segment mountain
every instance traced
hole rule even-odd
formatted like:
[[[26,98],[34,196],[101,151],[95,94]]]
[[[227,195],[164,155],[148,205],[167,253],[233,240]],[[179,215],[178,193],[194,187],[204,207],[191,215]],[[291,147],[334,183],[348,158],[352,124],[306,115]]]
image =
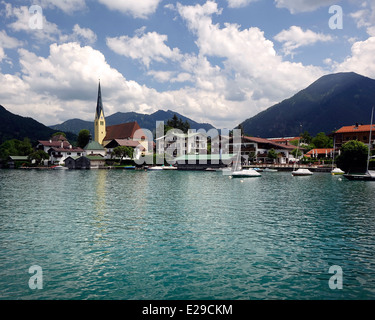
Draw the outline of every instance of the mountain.
[[[375,104],[375,80],[363,76],[352,72],[348,73],[339,73],[327,75],[320,78],[305,89],[300,91],[292,97],[283,101],[248,119],[241,123],[245,133],[254,136],[258,136],[266,138],[279,137],[298,136],[301,132],[301,124],[302,126],[302,131],[307,131],[313,136],[320,132],[324,132],[328,134],[346,125],[352,125],[356,123],[370,124],[371,109]]]
[[[0,131],[0,144],[7,140],[14,139],[22,140],[26,137],[30,139],[32,143],[38,140],[48,140],[54,132],[58,132],[50,128],[29,117],[24,117],[14,114],[10,112],[0,105],[0,118],[1,122]],[[67,138],[72,140],[76,140],[76,135],[67,132]]]
[[[176,112],[170,110],[166,111],[160,110],[149,115],[147,114],[142,114],[134,112],[125,112],[127,113],[118,112],[109,116],[106,116],[106,125],[109,126],[124,123],[136,121],[140,126],[142,128],[150,130],[152,133],[156,128],[156,121],[164,121],[165,124],[175,114],[184,121],[188,121],[190,125],[191,129],[203,129],[207,131],[210,129],[214,128],[211,124],[205,123],[199,123],[180,114]],[[84,129],[88,129],[93,135],[94,131],[94,121],[86,121],[78,119],[71,119],[59,124],[51,126],[49,127],[55,130],[67,131],[73,133],[78,134],[80,130]]]

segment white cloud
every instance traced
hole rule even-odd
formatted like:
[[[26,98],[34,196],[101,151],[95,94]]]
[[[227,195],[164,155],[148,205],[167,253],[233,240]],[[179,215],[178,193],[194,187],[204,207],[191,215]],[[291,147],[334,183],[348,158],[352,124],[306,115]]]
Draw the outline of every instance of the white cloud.
[[[366,28],[367,33],[371,36],[375,36],[375,2],[373,1],[364,1],[361,6],[362,9],[359,10],[348,15],[352,18],[353,18],[356,23],[358,28],[362,28],[362,27]]]
[[[233,8],[239,8],[244,7],[253,2],[258,1],[256,0],[227,0],[228,4],[228,7]]]
[[[126,0],[128,1],[108,0],[99,0],[99,2],[103,4],[111,10],[116,10],[121,12],[130,14],[136,18],[147,18],[151,14],[155,12],[161,0],[142,0],[134,1]]]
[[[152,61],[165,62],[168,60],[179,60],[182,56],[178,48],[170,49],[165,43],[168,39],[167,35],[162,35],[155,32],[150,32],[142,35],[137,35],[132,38],[125,36],[111,38],[107,37],[106,42],[109,48],[118,54],[138,60],[140,60],[145,66],[149,67]]]
[[[50,22],[46,19],[45,15],[42,16],[43,22],[42,29],[34,29],[30,28],[29,23],[31,16],[29,12],[29,8],[26,6],[14,7],[9,3],[5,3],[5,15],[7,19],[16,19],[7,25],[10,29],[16,32],[20,32],[21,31],[26,32],[35,38],[41,41],[55,41],[61,33],[60,32],[56,24]]]
[[[88,28],[82,28],[81,28],[78,24],[74,25],[72,34],[68,35],[61,35],[59,41],[62,42],[79,42],[83,44],[88,44],[90,45],[96,42],[97,38],[96,34],[90,29]]]
[[[339,4],[340,0],[317,0],[313,1],[309,0],[275,0],[276,6],[279,8],[287,8],[292,14],[300,12],[306,12],[313,11],[321,7],[328,6],[335,4]]]
[[[287,30],[283,30],[274,37],[275,40],[283,43],[283,51],[285,55],[294,55],[294,50],[303,46],[306,46],[314,44],[318,42],[324,42],[333,41],[333,37],[331,35],[327,35],[320,33],[316,33],[310,30],[305,31],[301,28],[297,26],[292,26]]]
[[[1,30],[3,31],[0,31],[0,61],[1,63],[4,59],[5,60],[9,63],[12,64],[11,60],[8,58],[4,51],[4,49],[14,49],[19,47],[23,45],[23,42],[18,40],[18,39],[8,36],[5,30]]]
[[[375,48],[375,37],[369,37],[367,40],[354,43],[351,49],[351,56],[347,57],[342,63],[336,63],[336,72],[341,72],[345,71],[350,72],[352,71],[368,77],[375,78],[375,54],[374,56]]]
[[[47,8],[47,7],[51,8],[55,8],[55,7],[60,9],[66,13],[73,13],[73,12],[82,10],[86,7],[85,0],[38,0],[33,2],[33,4],[37,4],[41,6],[43,8]]]

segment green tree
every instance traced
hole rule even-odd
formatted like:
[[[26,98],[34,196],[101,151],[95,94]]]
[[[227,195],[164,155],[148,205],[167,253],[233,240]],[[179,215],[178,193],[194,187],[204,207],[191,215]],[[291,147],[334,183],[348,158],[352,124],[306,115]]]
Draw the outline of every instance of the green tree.
[[[187,133],[190,128],[190,125],[188,121],[186,120],[184,123],[183,121],[180,117],[179,119],[175,113],[171,120],[170,118],[167,122],[165,126],[165,132],[167,132],[171,129],[173,128],[178,129],[184,132],[185,133]]]
[[[363,142],[352,140],[347,142],[342,146],[341,151],[341,155],[337,159],[337,166],[341,168],[344,172],[365,172],[367,167],[368,147]]]
[[[86,129],[81,129],[78,135],[77,141],[77,145],[78,147],[83,148],[89,143],[90,139],[90,131]]]
[[[27,138],[26,138],[22,141],[15,139],[5,141],[4,143],[0,145],[0,158],[5,159],[9,157],[10,156],[26,156],[33,152],[33,149],[29,139]]]
[[[133,153],[134,151],[132,147],[124,146],[119,146],[113,149],[113,153],[115,156],[120,158],[120,162],[123,157],[127,157],[127,156],[131,158],[133,157]]]
[[[38,150],[28,155],[28,159],[31,163],[32,160],[36,160],[35,161],[38,166],[40,164],[42,160],[48,160],[49,158],[49,154],[42,150]]]
[[[332,148],[333,146],[333,139],[327,136],[326,136],[324,132],[320,132],[311,141],[315,148]]]
[[[66,133],[62,132],[57,132],[53,134],[52,133],[52,137],[60,135],[64,136],[66,139]]]
[[[302,142],[308,145],[312,142],[312,138],[308,132],[309,131],[304,131],[303,135],[302,133],[301,136],[301,142]]]
[[[273,148],[269,150],[267,154],[267,158],[271,160],[273,160],[277,159],[277,154],[276,152]]]
[[[301,150],[297,148],[296,148],[290,153],[296,158],[297,158],[301,156],[302,154]]]

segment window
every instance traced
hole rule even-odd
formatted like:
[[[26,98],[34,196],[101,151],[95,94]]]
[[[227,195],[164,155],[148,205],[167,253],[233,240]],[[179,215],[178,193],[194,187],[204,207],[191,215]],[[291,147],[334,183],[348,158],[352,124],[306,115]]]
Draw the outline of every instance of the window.
[[[104,125],[104,121],[100,121],[100,125],[103,126]]]

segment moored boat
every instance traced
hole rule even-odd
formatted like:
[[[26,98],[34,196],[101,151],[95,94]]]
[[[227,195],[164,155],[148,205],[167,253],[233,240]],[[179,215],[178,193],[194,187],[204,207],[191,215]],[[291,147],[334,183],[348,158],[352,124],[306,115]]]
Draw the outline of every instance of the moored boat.
[[[292,175],[295,176],[309,176],[314,174],[308,169],[299,168],[299,169],[292,172]]]
[[[242,178],[247,177],[260,177],[261,175],[260,173],[255,170],[250,168],[251,169],[245,169],[234,171],[230,174],[233,178],[242,177]]]
[[[331,173],[333,175],[341,175],[345,174],[345,172],[339,168],[336,168],[332,170]]]
[[[55,170],[66,170],[69,168],[59,165],[55,165],[57,166],[53,166],[52,169]]]

